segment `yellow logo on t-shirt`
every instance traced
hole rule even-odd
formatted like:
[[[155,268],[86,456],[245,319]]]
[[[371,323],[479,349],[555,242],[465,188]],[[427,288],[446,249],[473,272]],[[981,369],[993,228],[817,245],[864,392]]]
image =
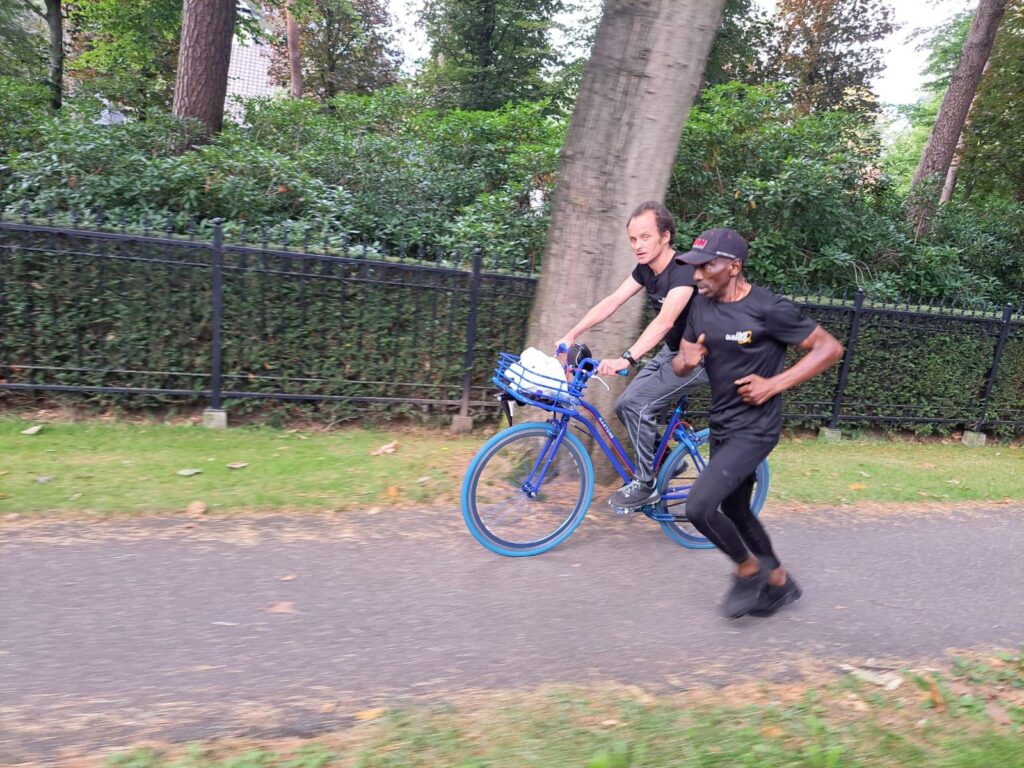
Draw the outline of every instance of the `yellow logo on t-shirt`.
[[[747,330],[725,335],[725,339],[731,341],[735,341],[740,345],[752,343],[752,331]]]

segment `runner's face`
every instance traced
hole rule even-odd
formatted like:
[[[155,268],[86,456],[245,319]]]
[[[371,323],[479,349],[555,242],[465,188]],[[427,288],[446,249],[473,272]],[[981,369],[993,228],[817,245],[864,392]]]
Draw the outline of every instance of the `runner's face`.
[[[738,273],[738,262],[734,259],[723,257],[717,257],[711,261],[694,268],[694,276],[697,282],[698,291],[701,295],[717,300],[723,296],[734,275]]]
[[[631,246],[639,264],[649,264],[662,255],[669,246],[670,233],[666,231],[662,233],[658,232],[656,217],[653,211],[646,211],[630,220],[627,227],[627,232]]]

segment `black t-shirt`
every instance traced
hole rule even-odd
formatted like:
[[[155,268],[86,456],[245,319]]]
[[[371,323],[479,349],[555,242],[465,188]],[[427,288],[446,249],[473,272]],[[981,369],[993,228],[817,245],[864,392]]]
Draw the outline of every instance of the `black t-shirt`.
[[[711,388],[710,428],[716,436],[726,436],[741,433],[777,438],[781,431],[782,401],[778,395],[760,406],[747,405],[740,399],[735,381],[752,373],[768,379],[782,372],[787,345],[798,345],[809,336],[817,324],[803,314],[802,310],[791,302],[759,286],[752,286],[749,295],[736,302],[720,302],[698,295],[690,302],[691,310],[683,337],[693,343],[703,333],[707,350],[705,365]]]
[[[643,286],[655,311],[660,312],[662,303],[669,291],[675,288],[686,286],[692,287],[696,285],[693,266],[676,263],[674,255],[669,264],[660,274],[656,274],[650,266],[638,264],[632,272],[633,279]],[[672,351],[677,351],[692,303],[692,299],[684,308],[676,320],[672,329],[666,334],[664,341]]]

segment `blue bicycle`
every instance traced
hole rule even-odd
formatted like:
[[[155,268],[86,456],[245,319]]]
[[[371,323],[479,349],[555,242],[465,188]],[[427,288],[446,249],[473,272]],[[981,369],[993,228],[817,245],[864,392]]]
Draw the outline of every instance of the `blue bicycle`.
[[[625,483],[632,479],[635,466],[597,408],[585,400],[585,391],[600,362],[585,356],[566,366],[566,376],[560,380],[524,371],[518,356],[502,352],[492,382],[497,386],[510,426],[489,439],[472,460],[463,483],[461,501],[464,520],[471,533],[485,548],[504,556],[530,556],[544,553],[564,541],[581,523],[591,503],[595,485],[593,464],[581,440],[569,431],[570,425],[591,435]],[[708,429],[695,431],[684,419],[686,396],[676,404],[655,454],[653,470],[662,499],[638,510],[661,525],[663,532],[676,543],[692,549],[711,549],[714,545],[701,535],[685,517],[685,504],[690,488],[708,461]],[[766,459],[757,467],[751,507],[759,515],[767,496],[770,473]],[[546,421],[512,425],[513,404],[538,407],[551,414]]]

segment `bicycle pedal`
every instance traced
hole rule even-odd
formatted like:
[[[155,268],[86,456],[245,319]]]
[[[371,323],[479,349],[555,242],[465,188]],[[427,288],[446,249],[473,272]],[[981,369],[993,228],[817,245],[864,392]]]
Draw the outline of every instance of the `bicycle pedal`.
[[[612,510],[615,515],[622,516],[626,516],[631,514],[636,510],[632,508],[617,507],[613,505],[610,505]]]

